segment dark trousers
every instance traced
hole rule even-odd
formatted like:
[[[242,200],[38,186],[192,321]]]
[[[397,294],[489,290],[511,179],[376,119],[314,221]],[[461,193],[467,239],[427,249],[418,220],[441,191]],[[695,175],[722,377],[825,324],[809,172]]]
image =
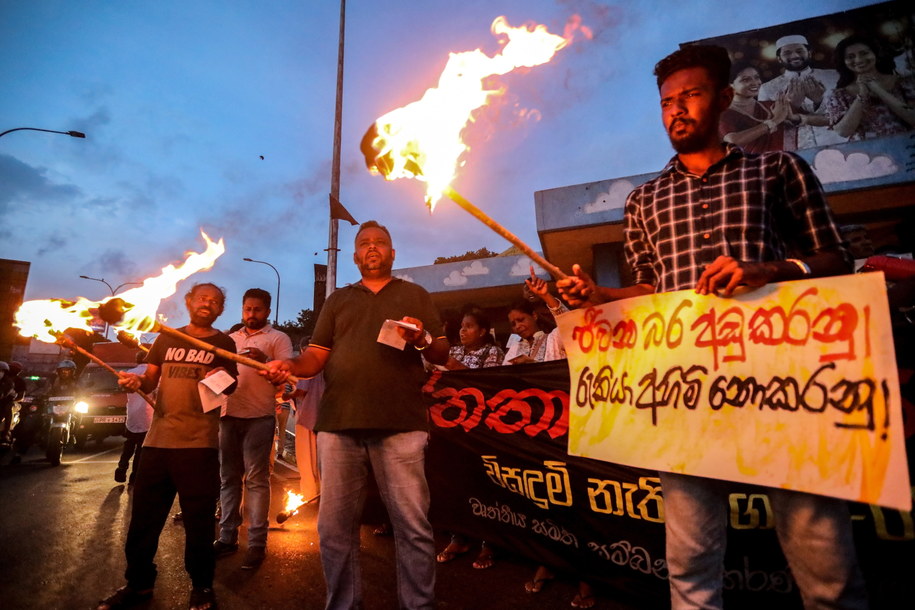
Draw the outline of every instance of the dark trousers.
[[[118,469],[126,472],[130,463],[131,456],[133,458],[133,466],[132,477],[136,476],[142,450],[142,446],[146,436],[146,432],[133,432],[125,430],[124,435],[126,439],[124,443],[118,465]]]
[[[220,485],[218,452],[217,448],[183,449],[172,449],[145,447],[134,488],[131,517],[125,548],[127,563],[125,575],[128,585],[136,589],[148,589],[153,587],[157,573],[154,561],[159,539],[177,492],[186,536],[185,547],[185,567],[195,588],[212,587],[215,568],[213,544],[215,533],[215,511]]]

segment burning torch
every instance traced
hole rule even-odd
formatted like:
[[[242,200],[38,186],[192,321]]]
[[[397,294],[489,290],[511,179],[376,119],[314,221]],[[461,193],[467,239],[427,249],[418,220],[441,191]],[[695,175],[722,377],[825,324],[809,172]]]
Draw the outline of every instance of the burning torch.
[[[61,345],[69,349],[74,350],[82,354],[118,377],[122,377],[122,373],[118,371],[99,358],[89,351],[81,347],[74,342],[67,334],[59,333],[57,342]],[[137,393],[151,406],[155,407],[154,400],[147,394],[137,389]]]
[[[510,27],[504,17],[498,17],[492,24],[492,34],[506,37],[507,41],[499,54],[489,58],[480,50],[451,54],[436,87],[428,89],[420,100],[394,110],[376,120],[362,139],[360,147],[370,172],[381,175],[387,180],[408,177],[426,182],[426,201],[431,211],[439,198],[446,196],[520,250],[556,279],[567,278],[565,273],[536,252],[519,238],[454,190],[451,185],[460,157],[468,148],[461,138],[462,131],[471,120],[473,112],[487,103],[489,98],[501,94],[502,90],[486,90],[483,81],[492,76],[505,74],[520,67],[533,67],[546,63],[560,50],[572,41],[571,29],[578,28],[588,37],[589,32],[575,15],[571,20],[564,36],[552,34],[542,25],[530,27]]]
[[[201,232],[207,246],[204,252],[190,252],[180,266],[169,265],[163,268],[160,275],[146,279],[139,288],[134,288],[100,302],[90,301],[81,297],[75,301],[52,299],[25,302],[16,313],[15,323],[21,335],[50,343],[58,342],[67,328],[88,328],[95,312],[109,324],[119,327],[118,338],[123,342],[126,337],[125,332],[158,332],[170,335],[204,350],[245,365],[264,370],[268,368],[265,364],[216,347],[161,323],[156,320],[156,312],[162,299],[175,293],[178,282],[199,271],[208,270],[225,251],[223,240],[214,243],[205,233]],[[95,360],[92,354],[80,351]]]
[[[165,325],[152,319],[145,331],[165,334],[186,342],[200,349],[244,365],[261,370],[269,370],[269,365],[215,346],[202,340]],[[99,305],[98,310],[100,318],[112,325],[118,325],[124,318],[125,313],[131,309],[132,305],[118,297],[114,297]],[[287,378],[294,384],[299,379],[291,375]]]
[[[116,334],[117,339],[121,344],[130,348],[142,350],[144,352],[148,353],[149,349],[141,344],[138,339],[126,331],[120,329]]]
[[[297,513],[300,509],[314,501],[320,497],[320,493],[305,501],[303,495],[287,490],[286,502],[283,511],[277,514],[276,519],[277,523],[281,524]]]

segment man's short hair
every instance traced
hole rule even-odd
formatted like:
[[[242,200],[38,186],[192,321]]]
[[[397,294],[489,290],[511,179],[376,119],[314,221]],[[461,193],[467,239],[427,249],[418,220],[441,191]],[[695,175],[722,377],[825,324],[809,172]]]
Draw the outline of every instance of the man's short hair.
[[[197,290],[200,288],[208,286],[214,288],[219,292],[221,299],[220,305],[224,308],[226,297],[226,293],[224,289],[212,283],[206,282],[198,283],[193,285],[190,289],[185,295],[185,300],[192,300]]]
[[[269,310],[271,306],[271,294],[265,290],[258,288],[251,288],[246,291],[243,296],[243,305],[245,300],[252,298],[262,301]]]
[[[731,62],[726,49],[716,45],[688,45],[667,56],[656,64],[654,71],[659,89],[672,74],[680,70],[697,67],[704,68],[719,90],[728,87]]]
[[[390,233],[387,228],[383,225],[374,220],[368,220],[360,225],[355,237],[354,242],[358,240],[358,236],[365,230],[371,228],[376,228],[381,230],[388,236],[389,240],[393,241]]]

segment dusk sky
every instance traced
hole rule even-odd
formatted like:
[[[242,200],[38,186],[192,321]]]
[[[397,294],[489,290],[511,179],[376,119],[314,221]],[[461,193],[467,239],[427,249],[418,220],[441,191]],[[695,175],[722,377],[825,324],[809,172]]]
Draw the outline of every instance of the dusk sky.
[[[28,127],[86,132],[86,140],[25,130],[0,137],[0,257],[32,262],[25,299],[107,297],[107,287],[78,276],[102,277],[113,286],[158,274],[162,266],[182,261],[186,251],[203,251],[200,229],[226,242],[226,250],[213,269],[179,285],[179,297],[195,281],[211,281],[228,289],[227,308],[217,325],[226,329],[239,319],[243,291],[254,286],[276,292],[276,276],[268,266],[241,261],[244,256],[273,263],[282,276],[279,321],[294,319],[299,310],[312,307],[313,264],[326,262],[340,3],[330,0],[214,1],[0,0],[0,53],[4,87],[0,110],[0,130]],[[660,170],[672,153],[661,125],[652,66],[684,42],[788,22],[872,4],[853,0],[736,2],[732,0],[612,2],[585,0],[423,0],[418,2],[349,0],[347,6],[342,153],[341,200],[358,221],[376,219],[391,229],[397,254],[395,269],[430,264],[437,258],[482,248],[500,252],[511,246],[447,199],[430,215],[423,203],[424,184],[411,180],[388,182],[367,172],[359,148],[360,138],[377,117],[417,99],[436,83],[449,53],[480,48],[491,56],[500,50],[489,24],[503,14],[512,26],[538,22],[559,34],[575,13],[595,35],[561,50],[549,64],[498,78],[506,94],[478,115],[465,137],[471,147],[453,187],[539,251],[534,214],[534,191]],[[351,255],[355,227],[340,224],[338,286],[359,280]],[[182,299],[172,297],[160,309],[172,327],[188,322]]]

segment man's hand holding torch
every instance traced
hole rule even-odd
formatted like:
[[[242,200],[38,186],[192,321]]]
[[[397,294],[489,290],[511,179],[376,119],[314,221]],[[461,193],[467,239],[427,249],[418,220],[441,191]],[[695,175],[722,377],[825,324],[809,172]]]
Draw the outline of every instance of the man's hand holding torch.
[[[264,368],[258,372],[274,385],[284,384],[290,376],[300,379],[311,378],[318,374],[324,367],[330,355],[330,350],[322,347],[311,345],[294,359],[280,360],[274,360],[266,363]]]
[[[573,275],[557,280],[556,285],[558,291],[562,298],[572,307],[579,307],[590,304],[590,305],[599,304],[601,301],[594,300],[598,292],[599,288],[592,278],[581,269],[580,265],[574,264],[572,268]]]
[[[258,373],[263,376],[274,385],[278,385],[283,384],[292,372],[293,360],[274,360],[266,363],[269,368]]]
[[[577,263],[572,266],[573,275],[557,280],[556,285],[558,291],[564,300],[572,307],[582,307],[598,305],[607,302],[655,293],[654,287],[648,284],[638,284],[622,288],[600,287]]]
[[[143,377],[134,373],[123,372],[119,375],[118,384],[131,392],[138,392],[142,387],[142,383]]]

